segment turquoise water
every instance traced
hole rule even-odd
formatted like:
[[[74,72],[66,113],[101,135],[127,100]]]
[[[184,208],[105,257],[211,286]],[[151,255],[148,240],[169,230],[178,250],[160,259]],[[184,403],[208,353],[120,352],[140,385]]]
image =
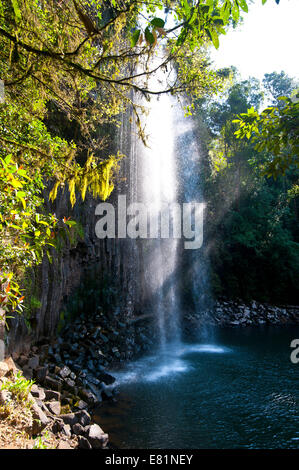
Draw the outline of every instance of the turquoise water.
[[[215,331],[212,340],[199,341],[174,348],[164,357],[152,355],[131,364],[124,370],[116,373],[118,394],[117,402],[104,405],[96,411],[96,420],[110,436],[111,443],[118,448],[145,449],[156,448],[205,449],[220,448],[299,448],[299,364],[293,364],[290,360],[290,344],[292,339],[299,338],[299,328],[277,328],[234,329]]]

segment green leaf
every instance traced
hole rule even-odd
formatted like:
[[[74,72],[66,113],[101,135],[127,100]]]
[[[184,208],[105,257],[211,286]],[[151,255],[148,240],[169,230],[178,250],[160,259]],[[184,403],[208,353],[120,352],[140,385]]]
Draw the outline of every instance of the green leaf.
[[[131,42],[131,47],[135,47],[138,41],[140,36],[140,32],[142,31],[139,30],[135,30],[131,37],[130,44]]]
[[[239,8],[237,4],[234,4],[232,8],[232,17],[235,22],[238,22],[240,15],[240,13]]]
[[[239,4],[241,8],[241,9],[247,13],[248,13],[248,6],[246,2],[246,0],[239,0]]]
[[[76,225],[77,225],[76,221],[69,220],[71,221],[66,221],[64,222],[67,226],[72,227]]]
[[[190,7],[188,1],[189,0],[183,0],[182,3],[182,5],[184,9],[184,11],[187,17],[190,13]]]
[[[153,35],[149,29],[148,26],[145,30],[145,38],[148,43],[152,45],[153,43],[154,45],[155,39]]]
[[[212,41],[215,48],[218,49],[219,47],[219,39],[217,34],[215,30],[209,30]]]
[[[155,19],[151,20],[151,25],[155,26],[153,27],[163,28],[165,24],[165,21],[163,19],[159,18],[153,18]]]
[[[11,1],[13,8],[15,16],[16,23],[18,23],[22,18],[21,11],[19,7],[18,0],[11,0]]]
[[[7,166],[10,162],[12,157],[12,155],[10,154],[6,156],[4,160]]]
[[[201,12],[206,13],[208,13],[210,9],[210,7],[209,6],[204,4],[200,4],[198,8]]]
[[[223,24],[224,26],[224,22],[221,18],[217,17],[215,18],[213,18],[213,20],[214,24],[222,26]]]

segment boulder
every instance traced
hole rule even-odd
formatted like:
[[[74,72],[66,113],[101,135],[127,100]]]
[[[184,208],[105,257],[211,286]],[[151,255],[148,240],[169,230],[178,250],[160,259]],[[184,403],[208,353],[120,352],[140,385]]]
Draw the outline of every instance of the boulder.
[[[92,449],[92,447],[89,441],[84,437],[80,435],[78,437],[78,447],[82,449]]]
[[[61,402],[61,396],[60,392],[51,390],[45,390],[45,397],[47,401],[48,401],[52,400]]]
[[[76,405],[76,407],[77,407],[81,410],[86,409],[88,408],[88,404],[84,401],[83,400],[79,400]]]
[[[28,357],[22,354],[23,355],[19,356],[17,361],[20,366],[21,367],[25,366],[25,363],[26,365],[28,361]]]
[[[16,373],[18,371],[18,367],[17,369],[16,365],[11,357],[9,357],[4,360],[4,361],[7,365],[9,369],[9,371],[13,371],[11,372]]]
[[[51,389],[55,390],[60,392],[61,390],[61,382],[57,379],[55,379],[49,376],[46,376],[45,381],[44,380],[45,385]]]
[[[55,435],[56,434],[62,431],[65,426],[69,426],[67,425],[65,425],[62,420],[56,418],[53,422],[52,427],[52,431]],[[70,429],[70,426],[69,427]]]
[[[64,379],[68,377],[71,373],[71,370],[66,366],[65,366],[59,371],[59,375]]]
[[[39,356],[37,355],[35,355],[31,357],[28,361],[28,362],[27,366],[32,369],[36,369],[39,365]]]
[[[1,362],[0,363],[0,377],[2,377],[6,376],[6,373],[7,375],[9,371],[9,367],[7,363],[3,361]]]
[[[24,366],[22,371],[25,378],[27,378],[29,380],[33,379],[33,370],[26,365],[27,366]]]
[[[92,448],[99,449],[106,447],[109,438],[107,433],[106,435],[103,430],[96,424],[92,424],[90,427],[88,434],[88,440],[92,447]]]
[[[67,424],[66,424],[64,425],[63,426],[61,432],[68,437],[71,437],[71,426]]]
[[[38,382],[43,383],[45,380],[48,373],[48,367],[46,366],[39,366],[41,367],[37,367],[34,372],[34,375]]]
[[[107,385],[110,385],[115,382],[116,379],[112,376],[109,374],[105,372],[99,372],[101,373],[97,374],[99,380],[103,382]]]
[[[74,413],[69,413],[60,415],[60,417],[66,425],[67,424],[68,424],[73,427],[74,425],[78,423],[82,425],[84,427],[89,425],[91,421],[91,418],[89,414],[88,414],[86,410],[81,410]]]
[[[73,425],[72,429],[74,434],[79,435],[84,435],[85,431],[85,428],[79,423],[77,423]]]
[[[78,424],[79,423],[84,427],[89,425],[91,421],[91,418],[89,414],[86,410],[81,410],[75,413],[75,414],[78,420]]]
[[[68,414],[64,414],[60,415],[60,417],[63,421],[64,423],[69,425],[72,426],[78,422],[78,419],[75,413],[66,413]]]
[[[98,403],[99,403],[99,401],[95,395],[90,391],[86,389],[79,389],[79,396],[88,403],[88,404],[93,406],[94,405]]]
[[[39,400],[43,401],[46,397],[44,390],[36,385],[37,384],[33,384],[31,388],[31,393],[33,397]]]
[[[32,412],[33,418],[32,433],[33,435],[40,434],[43,429],[48,425],[49,421],[48,417],[46,415],[37,404],[34,399],[34,398],[30,393],[29,395],[29,399],[32,400]]]
[[[46,405],[49,411],[54,414],[56,415],[60,415],[61,409],[61,405],[59,401],[53,401],[46,403]]]

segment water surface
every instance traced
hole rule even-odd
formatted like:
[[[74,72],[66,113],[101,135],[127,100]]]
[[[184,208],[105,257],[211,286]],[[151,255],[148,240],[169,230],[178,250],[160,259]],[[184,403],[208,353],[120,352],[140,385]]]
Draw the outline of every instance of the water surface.
[[[292,339],[299,338],[299,328],[268,328],[227,329],[216,332],[213,341],[201,341],[170,349],[164,357],[152,355],[130,364],[123,370],[116,373],[119,393],[117,403],[106,404],[97,410],[95,418],[108,434],[113,445],[119,448],[162,448],[178,448],[182,449],[195,448],[299,448],[299,393],[298,388],[299,366],[290,361],[290,344]]]

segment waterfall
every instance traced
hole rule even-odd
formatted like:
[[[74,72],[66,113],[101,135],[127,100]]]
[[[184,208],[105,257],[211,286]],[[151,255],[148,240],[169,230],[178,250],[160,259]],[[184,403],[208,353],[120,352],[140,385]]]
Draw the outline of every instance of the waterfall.
[[[148,137],[147,148],[140,141],[136,148],[137,154],[138,176],[138,198],[149,207],[151,219],[158,220],[163,208],[177,202],[178,188],[178,180],[175,147],[175,138],[174,119],[175,103],[174,99],[167,95],[163,95],[158,98],[151,99],[149,111],[145,118],[146,130]],[[158,329],[161,350],[165,353],[166,347],[169,349],[170,343],[174,345],[180,342],[180,298],[178,289],[176,272],[179,243],[179,239],[174,238],[162,239],[160,234],[160,238],[156,239],[143,240],[144,272],[144,280],[146,288],[146,299],[151,304],[147,307],[155,316]]]
[[[175,232],[174,225],[176,216],[175,206],[182,206],[186,203],[203,203],[201,173],[200,150],[194,122],[191,117],[185,117],[182,104],[170,94],[152,95],[149,101],[142,97],[135,95],[134,100],[147,111],[141,116],[141,124],[147,138],[147,146],[141,141],[135,120],[128,126],[129,116],[125,114],[120,131],[120,139],[121,147],[129,157],[124,165],[124,173],[126,177],[126,193],[128,203],[144,204],[148,208],[147,229],[147,237],[130,240],[125,240],[128,255],[125,269],[128,273],[128,288],[135,315],[145,315],[153,318],[153,333],[158,338],[157,345],[160,353],[164,354],[181,349],[182,337],[182,316],[192,313],[202,314],[207,310],[209,297],[207,264],[202,249],[184,249],[184,239]],[[170,238],[162,237],[161,216],[170,207]],[[165,74],[160,71],[150,81],[149,88],[153,90],[165,85]],[[122,193],[124,188],[120,186],[118,193]],[[166,78],[169,82],[170,73]],[[154,229],[151,223],[154,219]]]

